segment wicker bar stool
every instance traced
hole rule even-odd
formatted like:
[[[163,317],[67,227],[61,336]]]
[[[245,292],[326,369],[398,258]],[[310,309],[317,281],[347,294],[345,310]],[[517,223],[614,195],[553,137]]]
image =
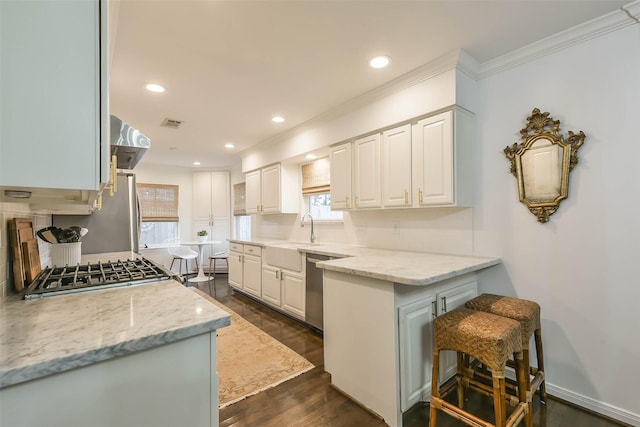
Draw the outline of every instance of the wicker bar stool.
[[[433,321],[434,339],[434,350],[430,410],[430,427],[436,427],[437,411],[440,410],[471,426],[498,427],[514,427],[528,415],[525,382],[526,373],[522,359],[522,350],[520,324],[515,320],[483,312],[461,307],[438,317]],[[493,396],[495,425],[463,410],[463,381],[466,385],[473,384]],[[454,389],[445,385],[441,390],[438,386],[439,370],[439,353],[443,350],[452,350],[457,352],[457,367],[456,382],[458,394],[458,406],[445,401],[444,397]],[[507,400],[505,370],[507,361],[512,353],[519,369],[516,372],[519,385],[519,397],[511,414],[507,417]],[[491,368],[492,380],[491,387],[481,384],[466,376],[463,360],[464,356],[474,357]]]
[[[546,394],[542,338],[541,334],[540,307],[536,302],[523,299],[491,294],[483,294],[467,302],[465,306],[471,309],[486,312],[516,320],[521,324],[523,356],[527,372],[534,377],[532,381],[528,374],[526,380],[527,390],[527,396],[530,409],[532,406],[531,401],[538,387],[540,391],[540,400],[544,405],[546,398]],[[529,342],[533,334],[535,343],[537,360],[537,367],[530,366]],[[510,360],[509,365],[514,367]]]

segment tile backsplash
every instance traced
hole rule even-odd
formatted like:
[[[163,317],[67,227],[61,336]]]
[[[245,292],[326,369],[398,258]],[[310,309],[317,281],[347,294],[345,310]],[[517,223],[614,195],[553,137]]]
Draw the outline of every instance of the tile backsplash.
[[[8,229],[8,221],[13,218],[28,218],[32,220],[34,231],[51,225],[51,215],[33,212],[28,203],[0,203],[0,296],[5,297],[5,296],[15,294],[13,276],[12,259],[10,251]],[[50,244],[37,239],[40,253],[41,263],[43,268],[50,263]]]

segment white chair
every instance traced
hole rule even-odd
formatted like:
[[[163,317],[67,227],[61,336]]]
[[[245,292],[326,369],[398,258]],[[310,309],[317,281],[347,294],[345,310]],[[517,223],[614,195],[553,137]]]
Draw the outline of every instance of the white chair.
[[[211,281],[213,281],[213,292],[212,296],[216,297],[215,296],[215,283],[216,263],[220,260],[224,260],[226,264],[228,270],[228,262],[229,252],[227,247],[220,251],[216,252],[216,245],[214,245],[213,250],[213,255],[209,256],[209,277],[211,280],[209,281],[210,285],[210,294],[211,292]]]
[[[188,260],[194,259],[196,263],[196,268],[199,268],[198,263],[198,252],[191,249],[185,246],[170,246],[168,249],[169,254],[173,257],[170,268],[171,270],[176,260],[180,261],[179,262],[179,274],[182,275],[182,262],[185,261],[186,270],[186,274],[189,275],[189,267]]]

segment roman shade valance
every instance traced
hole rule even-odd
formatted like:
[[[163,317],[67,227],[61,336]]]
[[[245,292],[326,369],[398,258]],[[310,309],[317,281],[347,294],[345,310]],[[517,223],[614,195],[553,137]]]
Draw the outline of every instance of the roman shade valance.
[[[310,163],[302,165],[302,194],[305,195],[325,193],[330,192],[330,162],[328,157],[324,158],[318,159]]]
[[[176,222],[179,220],[178,215],[178,202],[179,186],[175,185],[151,184],[140,183],[136,184],[140,205],[141,220],[144,222]]]

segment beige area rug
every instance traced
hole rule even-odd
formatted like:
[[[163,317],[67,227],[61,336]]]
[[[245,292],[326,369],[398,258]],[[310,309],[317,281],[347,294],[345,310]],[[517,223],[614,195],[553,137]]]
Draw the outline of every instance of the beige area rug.
[[[191,288],[204,298],[231,314],[231,325],[218,330],[217,349],[217,369],[219,376],[219,393],[220,409],[236,402],[282,383],[312,369],[314,365],[298,354],[247,321],[233,311],[205,293],[195,288]]]

